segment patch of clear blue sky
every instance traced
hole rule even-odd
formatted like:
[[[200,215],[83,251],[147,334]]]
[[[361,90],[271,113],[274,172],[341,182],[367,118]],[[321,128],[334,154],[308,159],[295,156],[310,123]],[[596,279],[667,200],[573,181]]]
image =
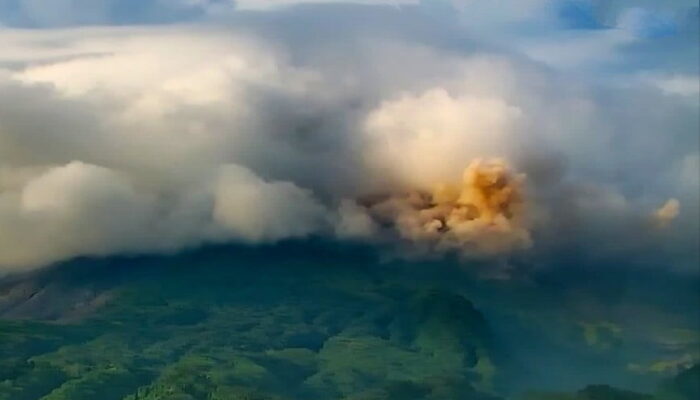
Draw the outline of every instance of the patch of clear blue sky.
[[[563,26],[567,28],[580,29],[599,29],[605,27],[599,20],[596,15],[595,8],[592,2],[588,0],[564,0],[559,3],[557,9],[557,14]]]
[[[203,16],[208,6],[229,0],[207,0],[199,2],[191,2],[184,0],[0,0],[0,24],[17,27],[39,28],[44,27],[86,25],[111,25],[168,23],[192,20]],[[622,29],[627,29],[641,37],[650,38],[674,34],[678,28],[676,18],[672,12],[642,8],[630,8],[621,12],[619,20]],[[600,21],[596,12],[598,5],[594,0],[552,0],[560,26],[564,29],[600,29],[608,27]],[[438,0],[424,0],[424,5],[439,3],[445,5],[450,3]]]
[[[599,29],[613,27],[627,30],[637,37],[649,39],[673,35],[679,32],[679,16],[667,9],[654,9],[639,7],[630,7],[622,10],[612,23],[612,27],[601,22],[596,9],[596,4],[591,0],[564,0],[558,3],[557,14],[565,28],[576,29]]]
[[[207,6],[224,0],[208,0],[200,2],[188,2],[184,0],[0,0],[0,24],[14,27],[35,28],[62,26],[99,25],[157,24],[191,20],[202,16],[205,12]]]

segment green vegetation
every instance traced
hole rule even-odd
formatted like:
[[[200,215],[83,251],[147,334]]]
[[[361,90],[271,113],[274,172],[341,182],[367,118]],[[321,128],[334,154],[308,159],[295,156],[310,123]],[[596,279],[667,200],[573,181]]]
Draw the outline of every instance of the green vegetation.
[[[657,396],[660,400],[675,400],[700,399],[700,364],[697,364],[683,371],[676,376],[664,383],[661,387]]]
[[[223,268],[220,259],[198,260],[195,268],[183,261],[166,267],[134,269],[124,274],[135,277],[126,283],[109,287],[111,302],[81,320],[55,321],[0,320],[0,400],[503,400],[503,383],[508,372],[507,357],[500,353],[488,321],[462,293],[374,277],[370,271],[363,275],[338,268],[331,273],[319,273],[310,266],[303,280],[294,275],[307,267],[282,265],[277,268],[266,266],[263,274],[252,262],[250,267]],[[530,393],[521,398],[529,400],[697,400],[698,366],[663,384],[655,397],[602,386],[590,386],[573,394],[553,393]],[[618,328],[605,324],[574,324],[572,337],[598,352],[618,347]],[[71,277],[71,283],[94,281],[88,269]],[[585,342],[579,333],[583,328]]]
[[[495,371],[482,366],[492,365],[489,332],[485,320],[466,298],[439,290],[408,291],[349,279],[311,281],[289,280],[290,276],[234,275],[210,267],[206,273],[173,266],[167,280],[149,276],[113,290],[112,301],[86,320],[67,322],[0,321],[0,400],[209,400],[392,399],[424,399],[445,400],[458,398],[493,399],[485,393],[490,390]]]
[[[591,385],[573,394],[559,393],[532,392],[525,395],[521,400],[692,400],[700,398],[700,363],[686,370],[682,371],[676,376],[663,384],[655,395],[638,393],[631,391],[618,389],[607,385]]]
[[[592,385],[581,390],[574,394],[537,393],[532,393],[524,397],[524,400],[655,400],[654,396],[613,388],[606,385]]]

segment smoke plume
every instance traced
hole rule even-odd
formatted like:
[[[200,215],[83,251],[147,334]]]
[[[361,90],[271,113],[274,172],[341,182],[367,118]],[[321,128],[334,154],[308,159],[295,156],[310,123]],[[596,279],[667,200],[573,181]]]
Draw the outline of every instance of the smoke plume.
[[[658,226],[662,228],[668,227],[668,225],[672,223],[672,221],[676,219],[680,213],[680,202],[675,198],[670,199],[660,207],[654,211],[653,216]]]
[[[525,177],[521,174],[514,174],[504,159],[476,159],[471,162],[464,172],[462,181],[458,183],[444,183],[436,185],[432,193],[416,190],[403,196],[393,197],[370,206],[370,211],[376,219],[392,226],[403,239],[423,245],[433,251],[455,251],[466,257],[490,256],[507,253],[526,248],[531,247],[531,238],[527,223],[526,204],[523,185]]]

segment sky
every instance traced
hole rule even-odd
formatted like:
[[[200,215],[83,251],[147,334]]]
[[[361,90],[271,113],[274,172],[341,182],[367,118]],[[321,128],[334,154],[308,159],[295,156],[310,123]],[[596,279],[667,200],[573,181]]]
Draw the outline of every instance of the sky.
[[[642,259],[666,269],[697,275],[700,155],[698,140],[700,113],[698,10],[696,1],[558,0],[483,1],[415,0],[337,1],[329,0],[0,0],[0,223],[0,275],[39,268],[81,256],[170,253],[215,243],[263,244],[314,237],[368,243],[399,257],[437,257],[456,252],[462,260],[491,259],[505,266],[515,256],[552,260],[563,252],[582,249],[592,257],[614,256]]]

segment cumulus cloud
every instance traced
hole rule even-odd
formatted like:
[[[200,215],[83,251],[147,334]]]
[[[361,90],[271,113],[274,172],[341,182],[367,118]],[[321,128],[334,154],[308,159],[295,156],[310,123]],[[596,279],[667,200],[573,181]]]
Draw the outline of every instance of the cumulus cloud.
[[[286,238],[303,237],[320,230],[323,226],[327,211],[315,200],[310,192],[302,189],[289,182],[265,182],[248,170],[238,166],[228,165],[221,169],[215,193],[213,215],[214,220],[221,225],[229,236],[251,242],[272,241]]]
[[[126,178],[108,169],[79,162],[72,162],[64,166],[55,167],[27,181],[20,191],[0,191],[0,264],[9,268],[27,265],[37,265],[81,254],[103,255],[122,251],[139,244],[133,233],[143,232],[149,228],[148,219],[152,216],[151,201],[133,187]]]
[[[669,94],[669,86],[651,84],[638,76],[697,76],[675,65],[668,71],[638,69],[615,75],[621,64],[612,62],[606,74],[583,74],[577,67],[595,58],[598,71],[611,60],[628,59],[620,48],[654,38],[629,37],[623,32],[578,31],[569,51],[586,54],[572,66],[556,64],[532,49],[544,49],[541,32],[522,38],[504,27],[544,19],[548,30],[562,24],[544,2],[532,1],[525,16],[509,15],[479,2],[441,5],[420,4],[397,8],[367,5],[285,7],[273,10],[236,13],[196,24],[147,27],[88,27],[40,30],[0,30],[4,50],[0,56],[0,271],[40,266],[84,255],[174,251],[211,242],[236,241],[256,243],[319,235],[389,244],[408,241],[429,251],[502,255],[525,249],[536,252],[574,242],[600,245],[589,237],[606,234],[610,242],[649,243],[641,232],[656,207],[670,197],[678,198],[684,211],[666,234],[697,237],[694,206],[699,195],[687,183],[697,181],[697,97]],[[604,48],[611,58],[584,51],[601,35],[623,35],[625,42]],[[490,26],[469,25],[469,10],[493,17]],[[502,157],[505,161],[477,163],[479,157]]]
[[[105,255],[123,253],[176,250],[206,241],[215,242],[234,241],[252,243],[273,242],[281,239],[303,237],[329,229],[329,211],[314,198],[312,194],[290,182],[265,181],[244,167],[228,164],[201,176],[197,185],[179,188],[180,193],[166,194],[142,186],[125,174],[98,166],[75,161],[64,165],[49,168],[24,180],[18,170],[19,185],[6,185],[0,196],[0,266],[11,269],[43,265],[80,255]]]
[[[670,76],[662,76],[650,77],[648,78],[651,83],[661,89],[665,93],[672,95],[688,96],[697,98],[700,94],[700,76],[679,75],[677,74]]]
[[[365,239],[374,237],[379,232],[379,227],[371,216],[366,208],[359,205],[353,200],[343,199],[338,207],[337,220],[335,226],[335,232],[336,236],[342,239]]]
[[[459,176],[468,161],[485,154],[497,154],[506,150],[508,142],[514,133],[514,128],[521,113],[519,109],[506,103],[502,98],[495,98],[462,95],[454,97],[443,88],[435,88],[418,95],[406,95],[383,103],[368,116],[366,124],[368,161],[393,181],[398,181],[409,187],[429,189],[437,182],[450,182]]]

